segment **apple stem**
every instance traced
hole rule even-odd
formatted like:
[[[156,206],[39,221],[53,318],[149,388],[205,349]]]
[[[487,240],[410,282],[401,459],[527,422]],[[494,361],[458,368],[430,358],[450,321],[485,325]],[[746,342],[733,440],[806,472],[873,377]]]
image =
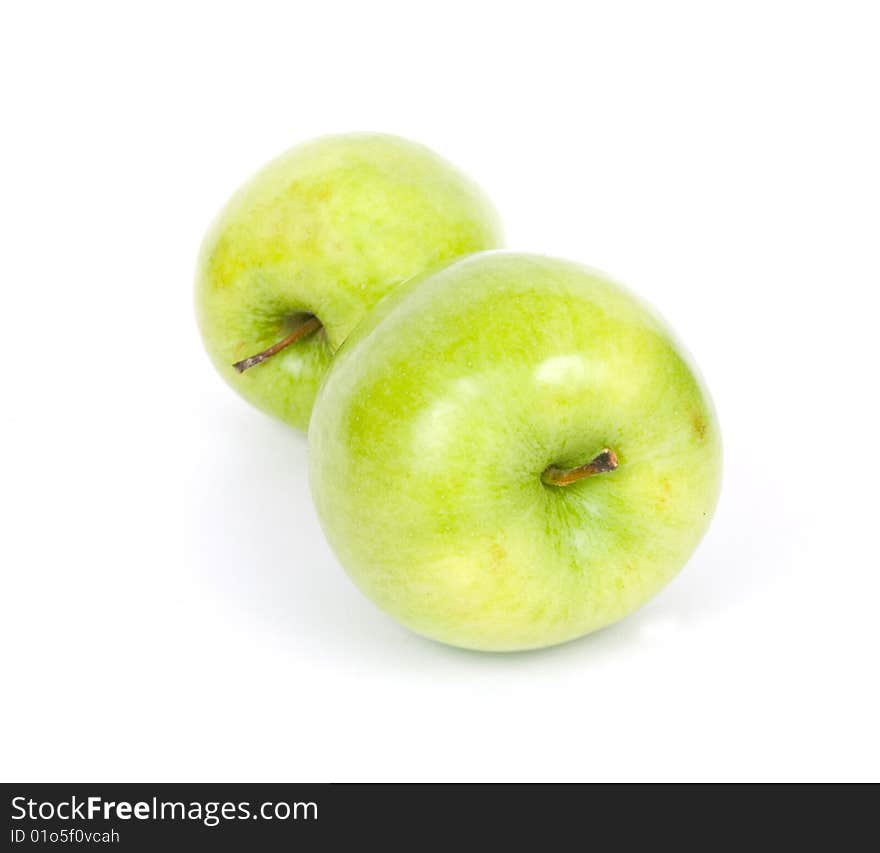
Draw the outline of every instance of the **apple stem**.
[[[605,448],[594,458],[589,462],[581,466],[567,469],[563,469],[553,465],[549,466],[541,475],[542,482],[548,485],[559,486],[566,486],[597,474],[610,472],[616,469],[619,463],[616,455],[612,450]]]
[[[298,340],[311,334],[321,328],[322,324],[316,316],[311,316],[286,337],[262,351],[233,364],[234,369],[240,373],[263,362]]]

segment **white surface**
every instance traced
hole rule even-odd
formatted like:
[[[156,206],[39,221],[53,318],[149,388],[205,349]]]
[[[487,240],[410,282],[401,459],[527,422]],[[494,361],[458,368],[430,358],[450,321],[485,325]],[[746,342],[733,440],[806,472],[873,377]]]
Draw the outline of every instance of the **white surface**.
[[[22,4],[4,8],[0,28],[4,129],[0,165],[5,413],[2,418],[2,777],[11,780],[854,779],[880,777],[878,678],[878,286],[880,282],[879,12],[873,3],[447,3],[155,4]],[[658,305],[694,353],[716,398],[726,443],[726,482],[714,526],[683,574],[641,613],[591,638],[543,653],[492,657],[440,647],[401,630],[356,593],[324,543],[307,492],[305,439],[246,407],[216,377],[201,351],[191,308],[192,271],[202,232],[230,192],[267,159],[304,137],[350,129],[384,130],[422,140],[469,171],[496,200],[505,218],[509,247],[570,257],[611,272]]]

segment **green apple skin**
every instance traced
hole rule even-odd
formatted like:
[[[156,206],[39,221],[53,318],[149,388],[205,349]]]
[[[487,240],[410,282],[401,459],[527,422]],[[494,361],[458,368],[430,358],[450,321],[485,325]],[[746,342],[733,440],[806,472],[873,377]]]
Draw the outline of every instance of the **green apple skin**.
[[[256,407],[302,429],[306,427],[317,389],[334,353],[363,316],[381,297],[408,279],[470,253],[501,245],[500,221],[491,203],[467,177],[427,148],[397,137],[377,134],[347,134],[322,138],[297,146],[270,163],[232,197],[205,237],[198,260],[196,280],[196,313],[204,344],[218,372],[233,388]],[[324,328],[240,375],[231,365],[261,351],[285,337],[309,314],[317,316]]]
[[[705,532],[720,492],[721,437],[710,397],[690,360],[661,318],[631,293],[596,272],[565,261],[507,252],[487,252],[459,261],[390,295],[375,308],[341,349],[317,399],[309,431],[311,487],[324,531],[343,566],[367,596],[411,630],[448,644],[478,650],[508,651],[531,649],[566,642],[617,621],[646,602],[681,569]],[[548,466],[573,467],[589,462],[606,447],[616,452],[620,467],[567,486],[546,486],[540,477]]]

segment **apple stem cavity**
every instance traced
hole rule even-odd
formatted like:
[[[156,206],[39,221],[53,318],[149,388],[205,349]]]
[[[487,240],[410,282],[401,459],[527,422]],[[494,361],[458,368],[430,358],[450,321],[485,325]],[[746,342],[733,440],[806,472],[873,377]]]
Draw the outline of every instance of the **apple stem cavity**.
[[[265,361],[295,342],[317,331],[322,325],[316,316],[311,316],[291,332],[291,333],[281,340],[262,351],[233,364],[236,371],[241,373]]]
[[[545,469],[541,476],[542,482],[547,485],[556,486],[567,486],[586,478],[599,474],[614,471],[619,465],[616,454],[612,450],[605,448],[594,458],[589,462],[581,466],[565,469],[552,465]]]

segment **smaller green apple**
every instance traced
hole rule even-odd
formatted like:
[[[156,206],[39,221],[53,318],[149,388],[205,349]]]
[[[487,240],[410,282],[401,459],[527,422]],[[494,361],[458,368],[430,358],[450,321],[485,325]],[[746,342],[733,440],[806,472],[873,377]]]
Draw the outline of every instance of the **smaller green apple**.
[[[334,353],[366,312],[383,296],[408,279],[473,252],[500,246],[501,234],[496,211],[475,184],[427,148],[397,137],[377,134],[350,134],[320,138],[296,147],[274,160],[233,196],[205,237],[199,258],[196,282],[197,317],[205,346],[218,372],[236,391],[260,409],[305,429],[317,389]]]
[[[612,623],[642,605],[680,570],[706,530],[717,499],[721,469],[721,438],[709,394],[684,350],[658,315],[626,290],[597,273],[565,261],[511,253],[481,253],[390,293],[343,345],[317,399],[309,431],[311,484],[321,523],[336,554],[359,587],[382,608],[416,632],[457,646],[496,651],[529,649],[568,641]]]

